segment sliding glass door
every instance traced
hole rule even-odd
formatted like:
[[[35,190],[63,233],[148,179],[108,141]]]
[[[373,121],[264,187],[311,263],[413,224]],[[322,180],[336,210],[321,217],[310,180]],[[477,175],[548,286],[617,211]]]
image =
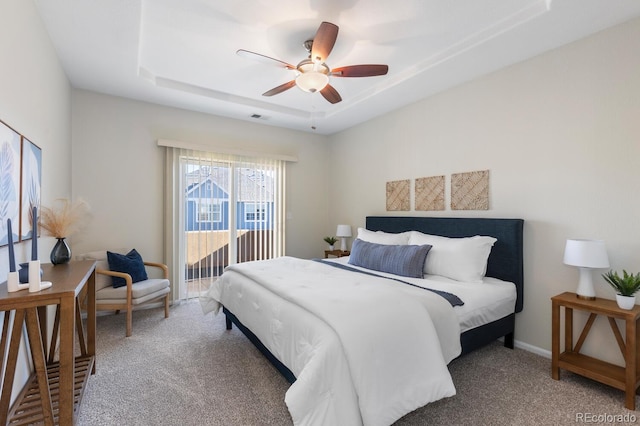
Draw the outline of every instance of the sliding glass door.
[[[284,253],[284,222],[283,217],[284,195],[284,163],[279,160],[260,159],[181,150],[178,160],[181,201],[181,209],[177,217],[181,231],[178,240],[180,248],[178,252],[184,269],[178,293],[180,299],[199,297],[223,271],[226,266],[234,263],[267,259],[280,256]]]

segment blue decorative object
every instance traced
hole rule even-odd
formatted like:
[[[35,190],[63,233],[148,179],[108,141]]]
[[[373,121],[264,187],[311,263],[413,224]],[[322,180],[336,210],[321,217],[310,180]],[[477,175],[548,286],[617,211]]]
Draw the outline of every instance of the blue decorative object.
[[[20,269],[18,272],[19,274],[19,279],[20,283],[28,283],[29,281],[29,262],[19,263]],[[40,268],[40,275],[42,279],[43,272],[42,268]]]
[[[31,260],[38,260],[37,242],[38,238],[37,229],[37,207],[34,206],[32,212],[32,251]]]
[[[29,278],[28,271],[28,266],[29,266],[28,262],[24,262],[26,263],[21,263],[19,264],[20,268],[19,273],[19,279],[20,283],[28,283]]]
[[[50,259],[51,263],[55,265],[68,263],[71,258],[71,251],[64,238],[58,238],[56,243],[53,248],[50,255]]]
[[[11,219],[7,219],[8,239],[9,266],[9,271],[11,272],[16,272],[15,257],[13,243],[13,236],[11,223]]]
[[[37,251],[37,208],[33,206],[32,215],[32,256],[31,260],[38,260]],[[20,283],[29,283],[29,262],[24,263],[20,263],[19,278]],[[42,279],[43,272],[42,268],[40,268],[40,276]]]
[[[107,256],[110,270],[130,274],[133,283],[149,279],[141,256],[134,248],[130,252],[125,255],[107,251]],[[118,277],[112,277],[112,284],[114,288],[125,286],[126,282],[124,278]]]

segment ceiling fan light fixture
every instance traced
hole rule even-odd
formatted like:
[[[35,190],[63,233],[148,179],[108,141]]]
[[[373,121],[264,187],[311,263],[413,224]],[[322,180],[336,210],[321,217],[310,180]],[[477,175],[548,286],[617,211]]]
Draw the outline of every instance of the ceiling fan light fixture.
[[[321,90],[329,83],[329,73],[330,71],[327,65],[323,63],[315,63],[309,59],[306,59],[299,63],[297,67],[299,74],[295,80],[298,87],[306,92],[313,93]]]
[[[322,90],[328,83],[329,79],[327,75],[323,73],[315,71],[311,71],[313,72],[301,73],[295,80],[297,86],[304,91],[312,93]]]

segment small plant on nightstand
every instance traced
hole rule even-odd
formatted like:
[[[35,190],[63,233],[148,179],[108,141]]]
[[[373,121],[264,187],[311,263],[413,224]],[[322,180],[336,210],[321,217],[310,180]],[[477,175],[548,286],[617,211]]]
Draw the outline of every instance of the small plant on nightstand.
[[[616,297],[617,302],[620,308],[625,309],[632,309],[635,304],[635,293],[640,290],[640,273],[634,274],[630,274],[624,269],[621,277],[616,271],[610,271],[602,275],[606,282],[617,292]]]
[[[325,236],[324,241],[329,244],[329,250],[334,250],[334,245],[338,240],[337,238],[333,237],[326,237]]]

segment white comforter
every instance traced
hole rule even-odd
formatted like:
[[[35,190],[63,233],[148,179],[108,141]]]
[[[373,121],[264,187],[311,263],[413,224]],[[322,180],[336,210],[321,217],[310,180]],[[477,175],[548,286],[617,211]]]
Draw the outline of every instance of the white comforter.
[[[312,261],[283,257],[266,261],[251,262],[230,266],[209,291],[205,309],[218,311],[221,303],[235,314],[262,342],[273,354],[295,374],[297,379],[287,392],[285,399],[295,425],[389,425],[404,415],[430,402],[456,394],[446,363],[460,353],[458,322],[449,303],[434,293],[389,280],[343,270]],[[429,313],[437,313],[437,330]]]

